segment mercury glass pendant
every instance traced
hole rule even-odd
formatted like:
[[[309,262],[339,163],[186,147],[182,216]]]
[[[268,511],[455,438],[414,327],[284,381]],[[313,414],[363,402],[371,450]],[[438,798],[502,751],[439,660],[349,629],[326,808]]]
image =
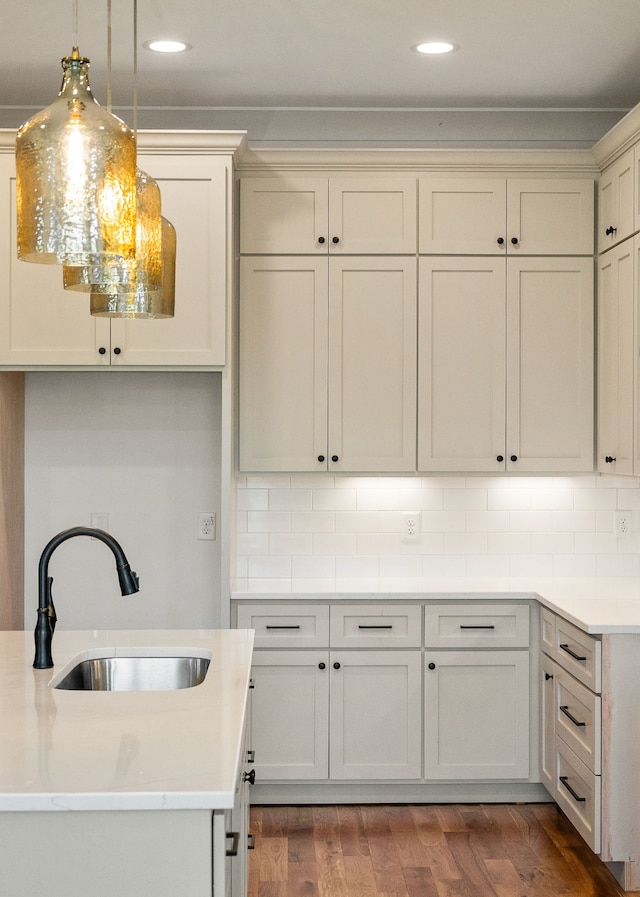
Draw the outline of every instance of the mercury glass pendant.
[[[90,310],[92,315],[100,317],[112,317],[148,319],[174,318],[175,300],[176,236],[175,228],[166,218],[162,217],[162,285],[160,291],[153,291],[140,287],[128,293],[115,291],[110,293],[102,292],[91,293]]]
[[[135,258],[116,264],[63,267],[63,281],[65,289],[85,292],[110,294],[117,293],[132,294],[140,291],[159,292],[162,286],[162,233],[161,194],[157,182],[149,175],[138,169],[136,173],[136,245]]]
[[[135,254],[136,218],[136,141],[133,133],[123,121],[101,107],[92,94],[88,78],[89,60],[81,56],[76,46],[71,55],[62,59],[63,81],[57,100],[21,126],[16,137],[16,179],[18,257],[24,261],[73,265],[97,265],[130,259]]]

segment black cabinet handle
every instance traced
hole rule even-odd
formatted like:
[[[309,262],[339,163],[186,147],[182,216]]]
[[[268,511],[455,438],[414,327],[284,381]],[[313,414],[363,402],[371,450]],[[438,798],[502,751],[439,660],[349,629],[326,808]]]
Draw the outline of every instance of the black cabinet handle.
[[[325,461],[325,456],[323,455],[319,455],[317,459],[319,463],[320,461],[321,463]]]
[[[115,355],[120,355],[122,350],[121,349],[120,347],[115,347],[113,351]]]
[[[568,709],[568,705],[561,705],[559,708],[561,712],[563,712],[569,719],[572,723],[578,727],[585,727],[586,723],[578,720],[574,717]]]
[[[100,347],[98,351],[99,353],[99,354],[103,355],[106,354],[106,348],[104,347]]]
[[[576,653],[570,648],[569,648],[568,644],[560,644],[559,647],[568,654],[574,659],[581,662],[586,662],[587,658],[586,656],[581,656]]]
[[[335,463],[339,461],[339,456],[337,455],[332,455],[331,460]]]
[[[325,238],[324,236],[320,236],[317,242],[320,244],[324,244],[325,242]]]
[[[511,455],[510,458],[511,462],[515,462],[518,460],[517,455]]]
[[[503,245],[505,241],[503,237],[498,237],[497,240],[497,244],[502,246]]]
[[[519,241],[517,237],[516,238],[515,236],[511,238],[511,242],[513,245],[517,245]]]
[[[496,458],[497,462],[502,463],[504,460],[504,456],[502,455],[498,455]]]
[[[546,673],[545,674],[545,679],[546,681],[551,680],[555,677],[552,674]]]
[[[483,625],[460,624],[460,629],[465,630],[494,630],[496,625],[491,624]]]
[[[617,461],[616,457],[612,456],[605,456],[605,462],[608,463],[613,463]]]
[[[249,772],[245,771],[243,774],[243,782],[246,783],[248,782],[251,786],[255,784],[255,769],[251,769]]]
[[[250,678],[249,683],[249,689],[255,689],[255,682],[254,678]]]
[[[332,238],[332,242],[334,245],[339,243],[340,242],[340,238],[337,236],[335,236]]]
[[[318,667],[320,670],[324,670],[326,668],[326,664],[324,662],[320,662],[318,665]]]
[[[226,839],[232,838],[232,847],[226,850],[226,856],[230,857],[234,857],[238,855],[238,851],[240,835],[239,832],[226,832]]]
[[[271,625],[267,624],[265,628],[268,630],[300,630],[301,627],[300,624],[290,625]]]
[[[255,849],[255,836],[252,832],[247,835],[247,850],[251,850]]]
[[[247,762],[250,763],[255,763],[255,750],[247,750]]]
[[[433,662],[430,662],[428,665],[428,669],[431,670],[435,670],[436,666],[437,665]]]
[[[334,662],[333,667],[334,669],[339,670],[341,666],[339,662]]]
[[[585,802],[586,798],[579,796],[571,786],[568,781],[568,776],[560,776],[559,780],[563,786],[567,789],[573,798],[578,802]]]
[[[617,228],[613,226],[608,226],[605,231],[606,235],[612,235],[616,233],[617,232]]]
[[[393,624],[381,624],[371,625],[359,624],[358,628],[361,630],[393,630]]]

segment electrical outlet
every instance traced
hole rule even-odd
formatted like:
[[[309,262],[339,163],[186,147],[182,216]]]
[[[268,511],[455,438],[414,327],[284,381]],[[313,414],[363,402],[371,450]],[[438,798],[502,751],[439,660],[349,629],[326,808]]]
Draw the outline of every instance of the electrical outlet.
[[[204,540],[215,541],[216,537],[216,517],[215,513],[210,512],[206,513],[198,513],[198,540]]]
[[[416,543],[420,541],[421,525],[421,519],[420,512],[403,512],[402,517],[402,543]]]
[[[614,528],[617,538],[626,538],[632,535],[632,515],[630,511],[616,511],[614,514]]]

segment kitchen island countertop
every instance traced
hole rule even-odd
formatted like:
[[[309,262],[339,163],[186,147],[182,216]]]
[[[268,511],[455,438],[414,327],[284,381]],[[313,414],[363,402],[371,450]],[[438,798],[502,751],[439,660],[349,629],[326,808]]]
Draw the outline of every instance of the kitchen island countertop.
[[[233,807],[239,765],[250,673],[253,633],[245,630],[56,631],[53,641],[54,670],[33,670],[33,632],[0,632],[0,811],[220,809]],[[155,648],[198,649],[212,654],[205,681],[196,687],[167,691],[109,692],[68,691],[50,688],[49,681],[80,652],[120,647]]]

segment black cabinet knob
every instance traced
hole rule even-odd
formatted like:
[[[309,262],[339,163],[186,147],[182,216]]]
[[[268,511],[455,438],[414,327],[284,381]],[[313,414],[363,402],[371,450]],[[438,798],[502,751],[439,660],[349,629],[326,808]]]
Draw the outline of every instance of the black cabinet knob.
[[[325,242],[325,238],[324,236],[320,236],[318,239],[318,243],[320,244],[324,244]]]
[[[326,664],[324,662],[320,662],[318,665],[318,667],[320,670],[324,670],[326,668]]]
[[[518,460],[517,455],[512,455],[511,454],[510,459],[512,462],[516,462]]]
[[[613,463],[617,461],[616,457],[610,456],[605,456],[605,462],[608,463]]]
[[[546,673],[545,674],[545,679],[546,681],[550,680],[554,678],[552,674]]]
[[[253,769],[248,772],[245,771],[243,774],[243,781],[253,785],[255,784],[255,769]]]
[[[497,244],[501,246],[504,245],[505,240],[504,239],[503,237],[498,237],[497,240]]]
[[[513,245],[517,245],[519,241],[517,237],[513,237],[511,238],[511,242]]]
[[[115,355],[120,355],[122,350],[118,347],[115,347],[113,351]]]
[[[338,236],[334,236],[332,239],[332,243],[334,244],[338,244],[340,242],[340,238]]]
[[[325,456],[323,455],[319,455],[317,459],[319,463],[320,461],[321,463],[325,461]]]
[[[334,662],[333,667],[334,669],[339,670],[341,666],[339,662]]]
[[[337,455],[332,455],[331,460],[335,463],[339,461],[339,456]]]
[[[608,226],[605,231],[606,235],[612,235],[616,233],[617,232],[617,228],[613,226]]]
[[[100,355],[102,355],[106,354],[106,348],[104,347],[100,347],[98,351]]]
[[[435,670],[436,666],[436,664],[432,662],[431,661],[428,665],[428,669],[431,670]]]
[[[496,458],[497,462],[498,462],[502,463],[504,460],[504,456],[502,455],[498,455]]]

